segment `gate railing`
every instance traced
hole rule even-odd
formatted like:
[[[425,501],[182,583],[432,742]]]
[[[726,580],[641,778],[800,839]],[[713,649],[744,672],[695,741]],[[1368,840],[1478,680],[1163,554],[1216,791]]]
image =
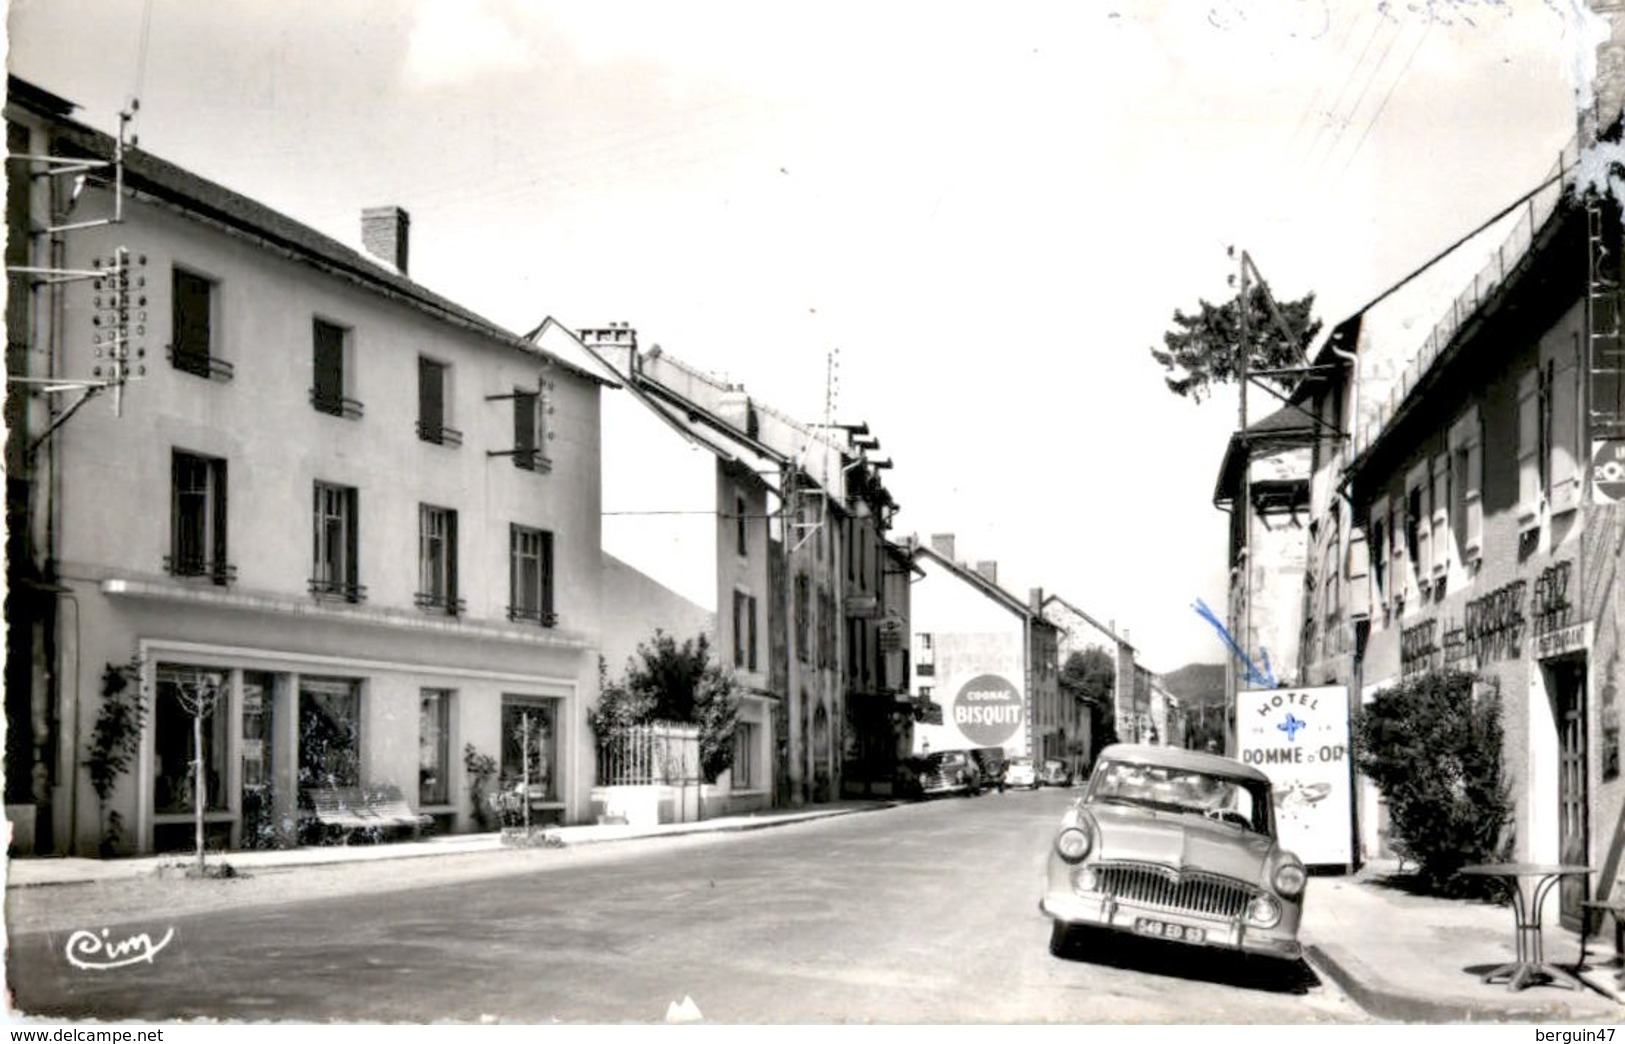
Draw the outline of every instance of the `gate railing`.
[[[625,785],[698,785],[701,781],[699,750],[699,731],[696,726],[664,722],[633,726],[600,740],[598,748],[597,784],[602,786]]]

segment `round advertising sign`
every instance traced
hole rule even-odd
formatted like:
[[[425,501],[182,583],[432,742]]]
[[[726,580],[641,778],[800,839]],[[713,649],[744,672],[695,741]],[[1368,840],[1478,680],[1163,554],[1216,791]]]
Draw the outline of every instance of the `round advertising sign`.
[[[1625,439],[1608,439],[1595,442],[1592,463],[1594,499],[1599,502],[1612,502],[1625,499]]]
[[[960,689],[955,699],[952,712],[953,721],[963,735],[977,746],[998,746],[1013,736],[1022,721],[1022,698],[1017,688],[1001,676],[985,674],[973,678]]]

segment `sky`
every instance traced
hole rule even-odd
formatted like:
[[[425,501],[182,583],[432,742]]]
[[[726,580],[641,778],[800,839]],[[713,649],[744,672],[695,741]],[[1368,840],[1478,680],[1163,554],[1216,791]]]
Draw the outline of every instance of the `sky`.
[[[1239,415],[1233,388],[1197,404],[1170,394],[1151,355],[1176,310],[1226,298],[1243,249],[1282,300],[1313,292],[1326,331],[1544,178],[1573,134],[1590,42],[1570,0],[1334,0],[940,3],[466,0],[11,0],[7,20],[8,70],[81,105],[78,118],[110,133],[134,96],[140,146],[357,247],[361,209],[391,203],[410,212],[412,278],[515,331],[551,316],[571,328],[630,322],[642,343],[744,384],[757,400],[803,421],[867,422],[896,466],[883,475],[901,507],[891,537],[953,533],[961,559],[997,562],[1001,583],[1019,594],[1040,586],[1126,633],[1152,671],[1223,661],[1226,649],[1192,604],[1225,605],[1227,517],[1211,503],[1219,465]],[[1388,305],[1390,328],[1422,337],[1494,243],[1483,236]],[[1269,411],[1251,395],[1249,421]]]

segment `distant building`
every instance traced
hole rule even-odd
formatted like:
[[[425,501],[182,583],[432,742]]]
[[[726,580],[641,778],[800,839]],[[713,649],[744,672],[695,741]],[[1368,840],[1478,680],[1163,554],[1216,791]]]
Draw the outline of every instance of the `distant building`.
[[[936,534],[929,545],[912,545],[913,562],[923,574],[914,586],[911,606],[913,696],[931,707],[928,718],[915,727],[915,752],[1000,746],[1009,756],[1066,759],[1067,742],[1060,705],[1057,654],[1060,630],[1042,614],[1043,592],[1034,590],[1026,602],[997,585],[996,565],[985,561],[974,568],[956,559],[953,535]]]

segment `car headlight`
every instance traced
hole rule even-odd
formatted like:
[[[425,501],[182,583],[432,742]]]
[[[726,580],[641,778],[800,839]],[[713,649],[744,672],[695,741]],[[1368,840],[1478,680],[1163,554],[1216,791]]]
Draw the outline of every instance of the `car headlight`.
[[[1276,868],[1272,878],[1273,887],[1280,894],[1289,898],[1294,897],[1302,893],[1306,885],[1307,877],[1306,871],[1302,864],[1295,860],[1283,863]]]
[[[1063,860],[1074,863],[1079,862],[1087,856],[1092,846],[1092,841],[1088,830],[1078,826],[1069,826],[1061,831],[1055,842],[1056,851]]]
[[[1282,912],[1282,907],[1278,901],[1268,895],[1260,895],[1253,900],[1248,908],[1247,916],[1249,921],[1259,926],[1267,928],[1272,927],[1279,922]]]

